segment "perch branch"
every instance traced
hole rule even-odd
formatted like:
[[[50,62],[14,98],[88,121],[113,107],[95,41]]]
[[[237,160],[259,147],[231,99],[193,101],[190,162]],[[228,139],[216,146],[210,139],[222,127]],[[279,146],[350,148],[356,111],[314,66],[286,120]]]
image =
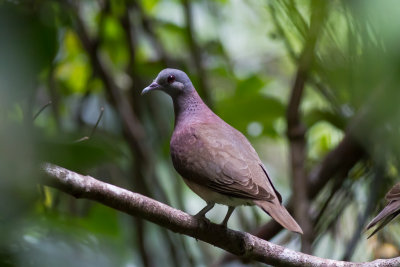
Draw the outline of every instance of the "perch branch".
[[[93,177],[82,175],[52,164],[46,163],[41,168],[46,175],[45,184],[56,188],[62,191],[78,198],[83,198],[93,200],[115,209],[126,213],[149,221],[159,225],[177,233],[184,234],[213,245],[239,256],[269,264],[276,266],[376,266],[380,267],[399,266],[400,262],[400,257],[363,263],[353,263],[320,258],[291,250],[260,239],[247,233],[231,230],[215,224],[205,222],[153,199],[144,196],[95,179]]]

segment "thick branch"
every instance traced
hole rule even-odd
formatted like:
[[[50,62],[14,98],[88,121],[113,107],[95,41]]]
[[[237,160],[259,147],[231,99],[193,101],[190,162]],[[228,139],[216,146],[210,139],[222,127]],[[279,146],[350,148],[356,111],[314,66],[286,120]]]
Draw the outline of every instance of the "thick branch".
[[[354,263],[324,259],[294,251],[283,247],[260,239],[247,233],[231,230],[212,223],[206,223],[180,211],[147,197],[97,180],[92,177],[81,175],[58,166],[46,163],[42,168],[45,173],[47,178],[44,183],[76,197],[93,200],[136,217],[145,219],[175,232],[190,236],[223,249],[239,256],[277,266],[383,266],[387,267],[392,266],[399,266],[400,262],[400,257],[383,260],[378,260],[368,263]]]

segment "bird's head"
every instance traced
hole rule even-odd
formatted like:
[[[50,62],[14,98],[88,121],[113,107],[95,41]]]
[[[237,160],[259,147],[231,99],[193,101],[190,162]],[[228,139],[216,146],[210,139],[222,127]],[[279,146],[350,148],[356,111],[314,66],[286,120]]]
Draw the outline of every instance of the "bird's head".
[[[194,90],[193,86],[189,78],[185,72],[176,69],[172,69],[168,68],[161,71],[156,78],[150,85],[143,89],[142,94],[143,95],[149,92],[149,91],[158,90],[164,91],[172,97],[174,97],[183,93],[186,93]]]

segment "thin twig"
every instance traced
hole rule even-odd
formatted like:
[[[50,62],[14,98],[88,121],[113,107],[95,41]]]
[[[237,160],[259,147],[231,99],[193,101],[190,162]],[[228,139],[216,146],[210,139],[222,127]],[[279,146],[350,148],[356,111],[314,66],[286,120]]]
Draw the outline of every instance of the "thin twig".
[[[285,46],[291,58],[296,62],[298,61],[298,58],[296,54],[292,45],[291,44],[289,39],[286,34],[284,29],[279,21],[279,20],[276,13],[277,11],[275,7],[275,2],[270,2],[269,5],[268,5],[272,20],[277,31],[279,35],[283,40]]]
[[[101,107],[100,109],[100,113],[97,121],[94,127],[93,127],[91,132],[89,136],[89,140],[92,137],[98,126],[100,121],[101,120],[104,113],[104,107]]]
[[[270,1],[269,9],[274,26],[277,31],[279,35],[282,39],[289,55],[293,62],[298,63],[299,58],[296,54],[294,49],[282,25],[277,16],[277,11],[275,7],[275,3]],[[322,83],[317,81],[315,75],[309,75],[308,82],[315,88],[317,92],[321,93],[322,96],[326,98],[333,108],[337,114],[343,116],[342,111],[337,100],[332,92],[327,89]],[[301,21],[304,21],[303,17]],[[301,16],[301,14],[298,15]]]
[[[55,74],[54,74],[56,66],[54,62],[53,62],[50,67],[48,77],[48,82],[47,80],[49,91],[51,101],[52,99],[52,103],[51,107],[54,118],[56,125],[56,127],[59,131],[61,128],[59,112],[59,94],[57,89],[57,85],[55,79]]]
[[[46,108],[52,104],[52,101],[50,101],[47,103],[39,109],[39,110],[33,117],[32,121],[35,121],[37,117],[41,114],[42,111],[46,109]]]
[[[101,107],[100,109],[100,113],[96,123],[92,129],[90,134],[89,136],[85,136],[73,142],[76,143],[88,140],[92,138],[96,130],[103,115],[104,111],[104,107]]]
[[[352,237],[348,243],[346,247],[345,252],[342,259],[346,261],[350,260],[356,248],[362,234],[364,228],[369,215],[373,209],[376,202],[376,198],[377,196],[376,191],[381,187],[383,178],[384,172],[382,167],[378,166],[376,170],[374,175],[373,180],[370,185],[368,201],[363,214],[360,214],[357,222],[357,226],[354,232]]]

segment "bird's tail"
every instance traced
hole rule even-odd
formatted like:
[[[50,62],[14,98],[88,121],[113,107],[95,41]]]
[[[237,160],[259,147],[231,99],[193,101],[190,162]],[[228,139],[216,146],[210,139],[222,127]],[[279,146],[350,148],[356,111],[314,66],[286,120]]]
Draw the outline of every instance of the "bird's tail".
[[[284,227],[289,230],[300,234],[304,234],[301,228],[294,219],[289,213],[284,206],[279,203],[273,203],[265,201],[254,201],[255,204],[261,208],[267,213],[275,220]]]
[[[372,236],[397,216],[400,214],[400,206],[398,202],[397,201],[393,201],[388,204],[371,222],[367,225],[366,230],[368,230],[376,226],[375,230],[367,237],[369,238]]]

